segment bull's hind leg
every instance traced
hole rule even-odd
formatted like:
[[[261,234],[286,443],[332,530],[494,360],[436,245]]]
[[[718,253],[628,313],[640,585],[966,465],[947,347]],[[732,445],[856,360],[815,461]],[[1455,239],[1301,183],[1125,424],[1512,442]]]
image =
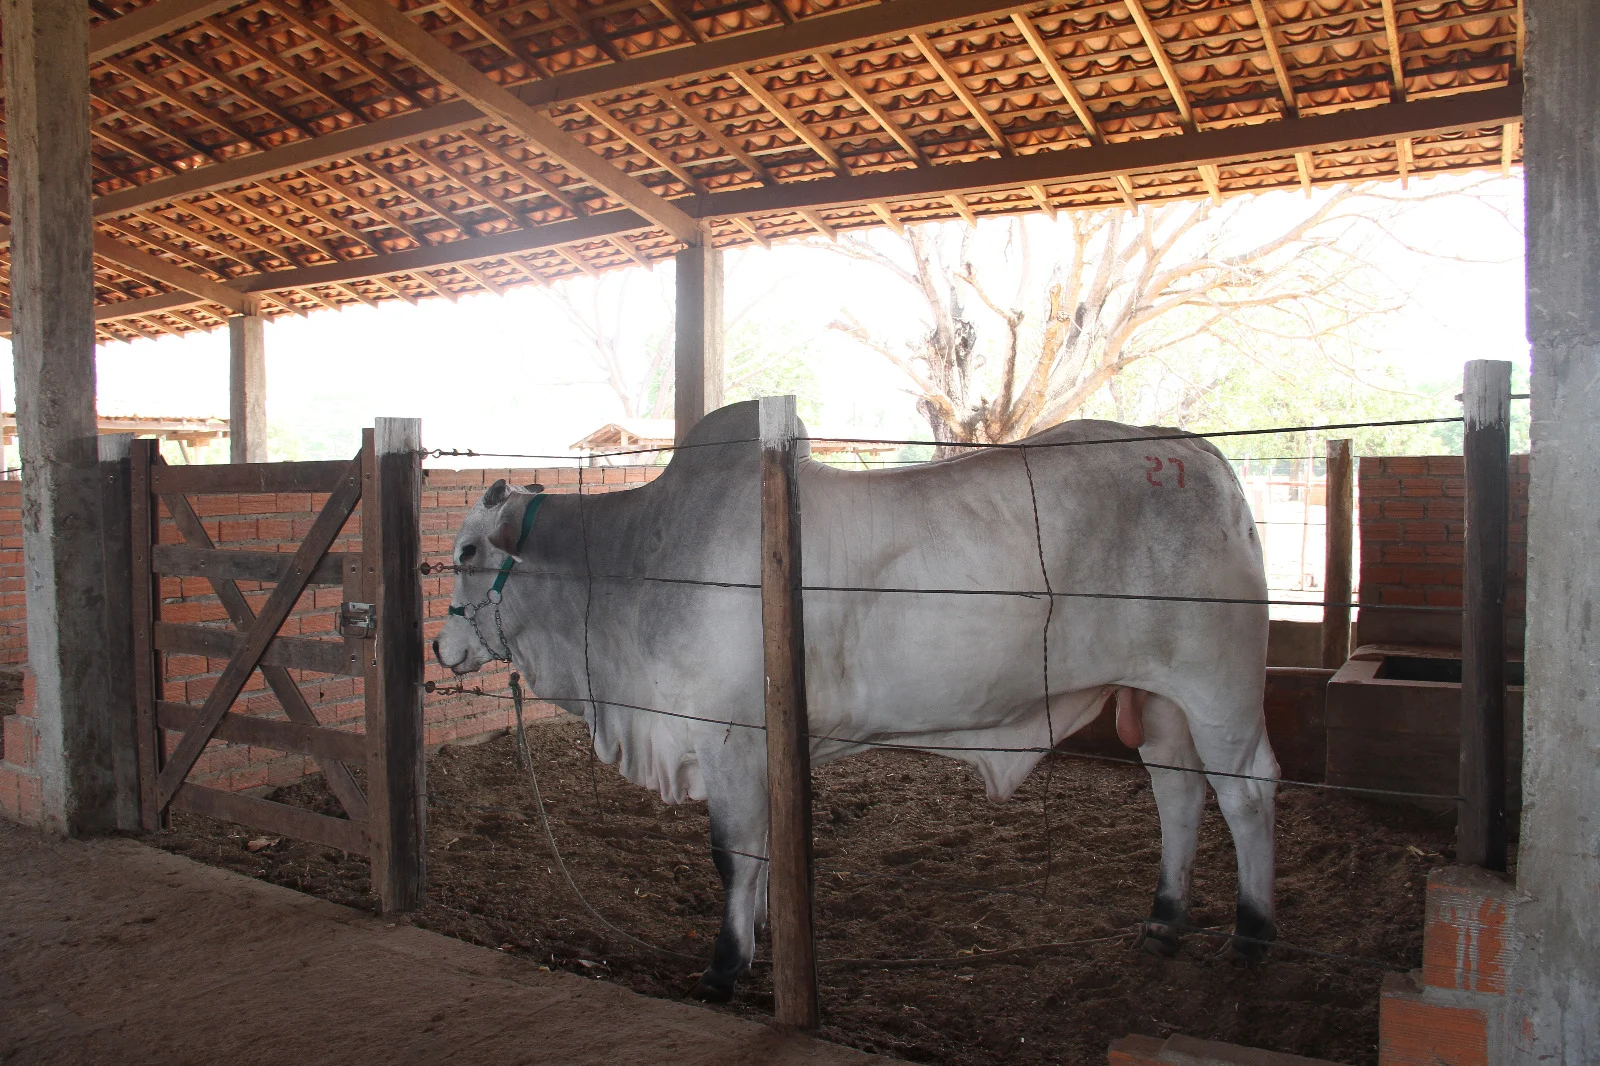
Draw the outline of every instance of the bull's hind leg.
[[[1225,946],[1222,955],[1239,961],[1256,962],[1266,958],[1268,942],[1276,938],[1273,904],[1275,850],[1274,819],[1277,765],[1261,723],[1242,744],[1225,730],[1195,726],[1195,740],[1232,837],[1236,853],[1239,887],[1234,938]],[[1243,776],[1217,776],[1217,772]]]
[[[757,927],[765,922],[766,861],[768,819],[764,734],[754,730],[740,730],[750,736],[714,745],[714,750],[701,750],[701,763],[707,789],[713,860],[724,888],[724,917],[714,945],[711,965],[703,972],[691,995],[709,1002],[726,1002],[732,997],[737,980],[749,969],[755,955]]]
[[[1159,814],[1162,844],[1161,870],[1151,913],[1142,930],[1138,945],[1151,954],[1170,955],[1177,951],[1181,928],[1187,924],[1190,888],[1205,795],[1205,779],[1199,771],[1202,765],[1183,713],[1173,701],[1151,694],[1145,701],[1142,716],[1144,742],[1138,749],[1147,766]]]

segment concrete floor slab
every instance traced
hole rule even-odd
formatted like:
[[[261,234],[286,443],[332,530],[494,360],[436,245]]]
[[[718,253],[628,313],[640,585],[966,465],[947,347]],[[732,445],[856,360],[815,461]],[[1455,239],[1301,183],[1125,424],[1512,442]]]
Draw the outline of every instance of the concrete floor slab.
[[[660,1063],[862,1066],[878,1060],[857,1051],[779,1033],[759,1024],[687,1004],[646,998],[609,984],[541,970],[526,961],[402,924],[396,924],[124,840],[60,841],[0,820],[0,1063],[55,1064],[338,1064],[549,1063],[642,1066]]]

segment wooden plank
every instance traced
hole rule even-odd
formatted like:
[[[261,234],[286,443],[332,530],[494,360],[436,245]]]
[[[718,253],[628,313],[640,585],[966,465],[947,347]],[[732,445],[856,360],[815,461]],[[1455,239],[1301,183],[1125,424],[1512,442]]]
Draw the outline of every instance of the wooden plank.
[[[507,89],[499,85],[422,28],[412,18],[385,0],[333,0],[334,4],[477,107],[539,147],[549,157],[609,193],[626,206],[652,220],[683,242],[696,243],[700,237],[695,219],[599,155]]]
[[[1191,134],[1140,139],[1066,151],[1056,151],[788,183],[775,188],[752,188],[714,194],[696,201],[704,218],[838,206],[1024,187],[1033,183],[1057,184],[1190,168],[1202,163],[1224,165],[1262,157],[1284,156],[1305,148],[1328,148],[1358,142],[1481,129],[1520,117],[1523,93],[1519,85],[1420,101],[1211,130]]]
[[[351,663],[342,642],[296,637],[277,637],[268,644],[260,659],[261,664],[341,676],[360,676],[360,665]],[[154,646],[161,651],[198,655],[228,660],[238,649],[242,638],[239,632],[218,627],[161,622],[154,626]]]
[[[96,233],[94,237],[94,254],[121,266],[127,267],[207,301],[218,303],[239,314],[246,314],[253,310],[253,301],[240,291],[190,270],[133,247],[104,234]]]
[[[170,803],[173,808],[258,829],[268,833],[319,844],[358,854],[368,854],[369,845],[364,827],[353,821],[321,815],[304,809],[249,796],[186,783],[177,790]]]
[[[315,521],[284,580],[277,583],[250,630],[242,636],[206,700],[197,727],[183,736],[161,773],[159,781],[162,797],[169,800],[192,768],[214,728],[235,699],[305,587],[305,581],[339,533],[361,496],[360,463],[356,460]]]
[[[127,14],[101,23],[90,30],[88,56],[92,63],[196,22],[238,4],[241,0],[157,0]]]
[[[152,472],[152,491],[157,495],[186,494],[331,492],[340,485],[350,465],[349,461],[311,461],[307,462],[178,466],[160,465]]]
[[[416,910],[422,906],[426,882],[426,780],[423,747],[423,602],[418,565],[421,555],[421,420],[379,418],[364,449],[363,479],[371,486],[363,503],[363,545],[370,577],[376,581],[377,634],[374,663],[367,675],[369,774],[373,819],[373,882],[386,913]]]
[[[259,669],[290,720],[303,725],[315,727],[321,725],[298,686],[282,665],[259,663]],[[364,823],[369,820],[369,809],[364,795],[347,766],[341,763],[318,759],[318,764],[329,786],[351,818]],[[214,545],[197,515],[185,496],[173,495],[165,498],[175,523],[188,545],[208,550]],[[255,621],[255,613],[233,581],[214,577],[208,580],[238,632],[247,631]],[[352,673],[360,668],[357,662],[347,657]]]
[[[132,632],[133,674],[139,768],[141,826],[150,832],[165,827],[166,816],[158,797],[157,780],[164,758],[164,738],[157,725],[155,708],[163,693],[162,673],[156,660],[154,629],[158,622],[160,605],[152,575],[151,550],[157,536],[158,519],[150,490],[150,472],[160,442],[149,438],[132,441],[130,464],[131,597],[130,612]]]
[[[136,734],[137,706],[133,633],[132,551],[131,450],[134,436],[130,433],[100,434],[98,441],[102,512],[102,565],[107,624],[104,652],[107,665],[109,721],[113,739],[113,773],[117,828],[134,829],[141,827],[139,784],[138,745]]]
[[[1466,536],[1464,548],[1460,794],[1463,798],[1457,829],[1457,862],[1503,872],[1507,865],[1505,730],[1506,684],[1506,638],[1505,615],[1509,521],[1509,417],[1511,364],[1505,361],[1473,360],[1466,363],[1463,396]]]
[[[799,428],[794,396],[762,398],[759,402],[761,449],[761,586],[769,792],[769,901],[775,1022],[781,1026],[814,1030],[819,1022],[813,908],[811,793],[801,580],[801,537],[798,490],[793,478]]]
[[[345,763],[363,765],[367,757],[367,740],[362,734],[286,721],[232,713],[227,713],[212,734],[214,739],[269,748]],[[186,732],[193,727],[200,708],[186,704],[159,701],[156,706],[158,721],[162,728]]]
[[[1352,588],[1354,507],[1352,441],[1347,438],[1326,441],[1325,575],[1322,626],[1322,666],[1337,670],[1349,656]]]
[[[1519,85],[1402,104],[1111,144],[844,177],[825,178],[706,195],[682,204],[698,217],[709,219],[796,212],[829,236],[832,231],[813,209],[910,199],[1099,180],[1117,180],[1131,206],[1138,206],[1126,175],[1184,169],[1205,162],[1219,165],[1332,148],[1364,140],[1393,140],[1397,131],[1416,136],[1497,126],[1520,117],[1523,93]],[[618,211],[517,231],[337,263],[259,275],[237,282],[245,292],[260,292],[414,272],[464,261],[483,261],[649,228],[650,223],[632,211]]]
[[[181,545],[164,544],[153,547],[153,572],[167,576],[196,576],[232,580],[248,580],[274,583],[281,580],[285,566],[294,558],[289,553],[277,552],[230,550]],[[341,585],[344,579],[343,569],[347,560],[357,558],[343,553],[331,553],[318,562],[307,583],[314,585]]]
[[[1047,7],[1045,3],[997,3],[993,0],[919,0],[915,3],[859,5],[789,25],[720,37],[691,48],[665,49],[635,57],[622,64],[596,64],[512,89],[522,103],[540,108],[759,65],[861,42],[898,37],[910,32],[937,30],[950,24]],[[481,123],[485,114],[465,99],[354,126],[259,153],[242,156],[94,199],[95,216],[116,215],[208,191],[242,184]]]

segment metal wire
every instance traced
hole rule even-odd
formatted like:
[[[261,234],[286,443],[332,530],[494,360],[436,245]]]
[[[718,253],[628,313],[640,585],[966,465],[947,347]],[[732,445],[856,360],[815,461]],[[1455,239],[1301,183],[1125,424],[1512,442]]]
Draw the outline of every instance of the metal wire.
[[[1464,422],[1463,416],[1411,419],[1202,432],[1177,430],[1168,433],[1103,439],[1039,442],[975,443],[904,439],[805,437],[799,439],[820,443],[920,446],[955,448],[1022,450],[1202,438],[1206,439],[1289,433],[1456,423]]]

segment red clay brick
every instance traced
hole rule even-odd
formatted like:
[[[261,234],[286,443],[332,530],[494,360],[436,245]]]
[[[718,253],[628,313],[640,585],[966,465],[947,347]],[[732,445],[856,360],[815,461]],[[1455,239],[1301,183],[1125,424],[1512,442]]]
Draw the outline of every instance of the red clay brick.
[[[1482,1010],[1425,1002],[1408,976],[1397,974],[1385,976],[1381,994],[1379,1016],[1379,1066],[1488,1066],[1487,1019]]]
[[[1427,473],[1452,477],[1462,477],[1464,469],[1464,459],[1460,456],[1433,456],[1427,458]]]
[[[37,745],[37,733],[36,720],[16,715],[6,715],[3,719],[3,734],[0,738],[0,753],[5,761],[21,768],[30,769],[36,765]]]
[[[1404,497],[1413,498],[1437,497],[1443,493],[1444,480],[1439,478],[1425,477],[1410,477],[1402,479],[1401,492]]]
[[[18,812],[17,819],[26,824],[35,825],[40,824],[42,817],[42,790],[40,778],[30,773],[19,772],[17,778]]]
[[[1386,519],[1420,519],[1425,517],[1427,504],[1420,501],[1395,499],[1379,501],[1378,515]]]
[[[1507,880],[1485,871],[1462,867],[1447,867],[1431,872],[1427,887],[1422,982],[1433,987],[1499,994],[1504,994],[1510,962],[1508,937],[1509,899],[1513,889]]]
[[[1428,473],[1429,460],[1425,457],[1383,457],[1381,461],[1381,466],[1384,473],[1391,476],[1403,476],[1422,475]]]

